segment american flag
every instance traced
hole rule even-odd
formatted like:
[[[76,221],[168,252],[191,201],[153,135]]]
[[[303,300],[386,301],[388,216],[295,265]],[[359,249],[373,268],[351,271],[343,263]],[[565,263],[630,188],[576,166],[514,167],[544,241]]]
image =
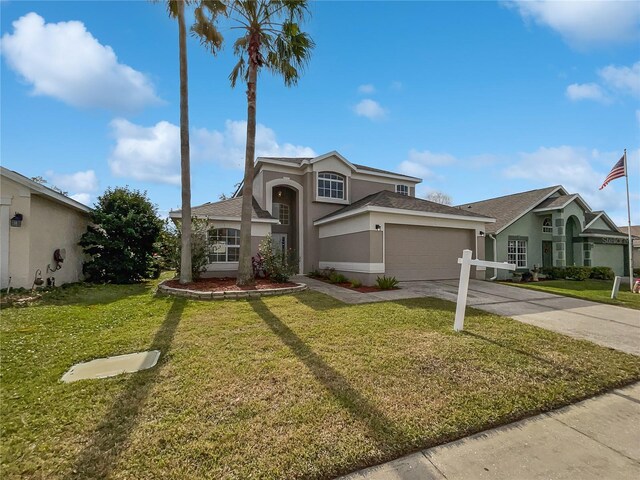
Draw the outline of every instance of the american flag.
[[[611,181],[625,176],[626,174],[625,163],[625,159],[624,154],[619,161],[615,164],[604,181],[599,190],[601,190],[608,185]]]

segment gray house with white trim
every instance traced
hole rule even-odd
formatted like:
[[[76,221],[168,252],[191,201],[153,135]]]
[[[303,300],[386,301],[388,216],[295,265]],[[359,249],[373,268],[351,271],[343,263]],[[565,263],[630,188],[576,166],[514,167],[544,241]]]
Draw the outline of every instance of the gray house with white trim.
[[[257,159],[253,189],[252,251],[257,252],[258,243],[269,233],[279,249],[294,250],[299,258],[299,270],[304,273],[316,269],[332,268],[350,278],[360,280],[365,284],[373,284],[378,275],[392,275],[401,280],[454,279],[459,276],[458,258],[464,249],[471,249],[479,259],[484,256],[484,233],[487,225],[495,220],[488,216],[415,198],[415,187],[422,179],[352,163],[335,151],[313,158],[281,158],[261,157]],[[238,190],[234,198],[193,207],[192,214],[209,222],[208,238],[211,246],[207,271],[211,275],[233,275],[237,271],[241,202]],[[180,211],[172,211],[169,216],[177,221],[180,217]],[[478,271],[476,275],[482,279],[484,272]]]
[[[498,197],[459,206],[462,210],[496,218],[495,223],[487,224],[485,240],[486,259],[514,263],[521,272],[531,270],[535,267],[596,266],[607,266],[612,268],[616,275],[628,275],[628,236],[620,231],[604,211],[593,211],[579,194],[570,194],[559,185]],[[490,269],[488,277],[507,278],[511,273]]]

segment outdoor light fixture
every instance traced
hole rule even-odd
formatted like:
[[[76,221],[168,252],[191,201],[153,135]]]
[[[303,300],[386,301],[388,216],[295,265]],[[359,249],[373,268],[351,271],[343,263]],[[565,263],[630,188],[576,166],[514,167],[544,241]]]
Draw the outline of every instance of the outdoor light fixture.
[[[282,197],[282,190],[278,190],[277,193],[277,197],[280,198]]]
[[[381,231],[382,228],[381,225],[377,224],[375,226],[376,231]]]
[[[485,232],[483,231],[479,231],[479,235],[480,237],[484,237],[485,236]]]
[[[10,219],[10,223],[11,227],[21,227],[21,224],[23,219],[23,215],[19,213],[16,212],[12,218]]]

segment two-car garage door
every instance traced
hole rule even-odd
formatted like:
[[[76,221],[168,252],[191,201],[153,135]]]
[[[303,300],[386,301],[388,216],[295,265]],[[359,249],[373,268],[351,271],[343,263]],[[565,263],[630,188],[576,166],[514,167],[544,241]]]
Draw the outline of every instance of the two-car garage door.
[[[470,249],[475,251],[475,231],[463,229],[385,224],[385,274],[403,281],[416,280],[438,280],[459,278],[460,267],[456,260],[461,257],[463,249]]]

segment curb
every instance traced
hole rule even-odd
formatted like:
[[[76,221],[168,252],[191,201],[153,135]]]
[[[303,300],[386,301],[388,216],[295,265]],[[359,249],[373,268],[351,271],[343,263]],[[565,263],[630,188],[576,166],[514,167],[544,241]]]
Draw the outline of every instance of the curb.
[[[223,300],[244,299],[259,298],[265,296],[272,296],[296,293],[308,289],[307,285],[303,283],[296,283],[296,287],[292,287],[269,289],[233,291],[221,291],[207,292],[169,287],[163,280],[156,289],[158,293],[181,297],[203,300]]]

